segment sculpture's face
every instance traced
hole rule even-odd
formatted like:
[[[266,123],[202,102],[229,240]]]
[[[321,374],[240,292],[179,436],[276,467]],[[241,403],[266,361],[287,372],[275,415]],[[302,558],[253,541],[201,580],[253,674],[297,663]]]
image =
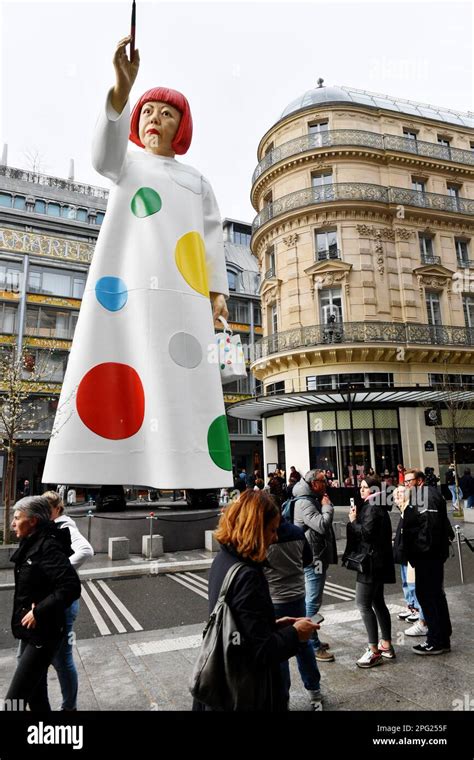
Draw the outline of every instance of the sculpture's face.
[[[175,153],[172,147],[172,143],[178,130],[181,117],[181,113],[174,107],[165,103],[156,101],[152,101],[144,104],[141,110],[138,127],[139,137],[144,146],[146,151],[158,155],[174,157]]]

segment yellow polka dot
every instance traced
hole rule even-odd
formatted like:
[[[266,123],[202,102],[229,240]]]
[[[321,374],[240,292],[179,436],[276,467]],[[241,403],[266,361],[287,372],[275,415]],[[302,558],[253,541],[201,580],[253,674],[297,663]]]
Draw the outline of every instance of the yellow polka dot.
[[[186,281],[193,289],[209,298],[209,292],[204,242],[200,234],[195,231],[191,231],[182,236],[176,244],[175,255],[176,264],[178,269]]]

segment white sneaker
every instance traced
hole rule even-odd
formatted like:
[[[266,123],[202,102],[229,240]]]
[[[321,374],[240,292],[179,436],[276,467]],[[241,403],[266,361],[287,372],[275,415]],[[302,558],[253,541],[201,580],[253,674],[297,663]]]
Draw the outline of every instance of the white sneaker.
[[[379,665],[383,663],[383,658],[380,652],[374,653],[368,648],[359,660],[356,661],[357,666],[361,668],[370,668]]]
[[[416,622],[409,628],[404,631],[405,635],[410,636],[426,636],[428,633],[428,628],[425,624],[424,626],[420,621]]]

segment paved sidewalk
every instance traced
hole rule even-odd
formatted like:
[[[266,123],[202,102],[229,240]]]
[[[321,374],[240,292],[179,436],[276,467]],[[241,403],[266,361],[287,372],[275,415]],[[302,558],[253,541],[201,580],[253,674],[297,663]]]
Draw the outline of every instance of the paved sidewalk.
[[[446,589],[454,631],[451,653],[435,657],[420,657],[412,653],[411,647],[425,639],[404,637],[403,632],[407,625],[397,619],[397,612],[404,608],[399,595],[386,598],[392,614],[393,638],[397,656],[394,661],[385,661],[382,666],[369,670],[359,670],[354,662],[362,653],[366,644],[365,630],[354,603],[324,605],[322,611],[325,616],[322,631],[336,657],[336,663],[321,663],[323,702],[325,711],[395,710],[402,711],[461,709],[466,695],[471,695],[474,688],[474,662],[472,640],[472,626],[465,613],[474,606],[474,583]],[[201,639],[203,623],[162,630],[114,635],[79,641],[74,649],[79,675],[79,705],[81,710],[186,711],[192,706],[188,683]],[[292,679],[291,710],[311,711],[293,659],[291,663]],[[14,671],[16,648],[1,651],[0,657],[0,694],[5,692]],[[53,709],[60,709],[60,692],[55,673],[50,669],[50,695]]]

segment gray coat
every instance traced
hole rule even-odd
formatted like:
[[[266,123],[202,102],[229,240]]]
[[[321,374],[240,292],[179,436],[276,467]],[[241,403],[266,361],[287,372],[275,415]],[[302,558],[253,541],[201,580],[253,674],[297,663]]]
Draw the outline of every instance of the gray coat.
[[[313,565],[318,561],[322,562],[324,569],[330,564],[337,564],[337,547],[333,527],[334,508],[332,504],[322,505],[305,480],[301,479],[293,488],[293,497],[303,497],[296,500],[294,506],[294,524],[303,530],[313,552]]]

